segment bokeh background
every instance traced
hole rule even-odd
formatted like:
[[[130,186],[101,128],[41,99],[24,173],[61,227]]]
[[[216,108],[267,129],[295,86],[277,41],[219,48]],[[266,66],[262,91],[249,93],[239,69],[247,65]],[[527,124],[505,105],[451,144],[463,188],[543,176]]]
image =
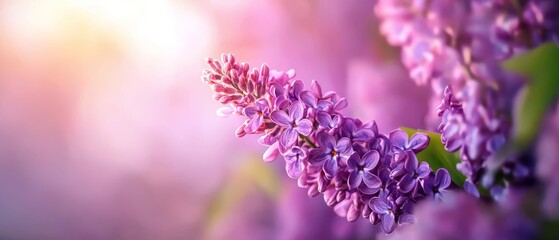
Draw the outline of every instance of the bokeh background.
[[[256,136],[235,139],[234,132],[242,118],[219,119],[214,112],[220,105],[211,98],[211,91],[200,79],[206,56],[218,57],[221,52],[232,52],[240,59],[258,67],[264,61],[277,70],[296,69],[298,78],[308,83],[314,79],[319,80],[324,90],[334,90],[349,99],[349,107],[344,113],[367,120],[376,120],[383,132],[399,126],[423,127],[427,110],[428,87],[416,87],[400,64],[398,51],[388,46],[379,34],[371,0],[320,1],[316,0],[48,0],[0,0],[0,239],[347,239],[372,238],[379,230],[365,221],[349,224],[326,206],[321,198],[308,198],[305,190],[297,188],[295,181],[287,178],[281,160],[266,165],[260,160],[265,148],[256,143]]]

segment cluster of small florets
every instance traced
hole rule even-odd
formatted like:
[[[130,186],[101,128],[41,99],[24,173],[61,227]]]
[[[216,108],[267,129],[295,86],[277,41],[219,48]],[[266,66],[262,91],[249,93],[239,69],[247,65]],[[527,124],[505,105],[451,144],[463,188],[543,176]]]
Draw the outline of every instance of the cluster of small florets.
[[[413,206],[419,200],[428,196],[438,199],[442,198],[445,191],[451,184],[449,173],[444,169],[440,169],[433,173],[427,162],[418,162],[417,154],[429,145],[429,136],[419,132],[409,138],[407,133],[398,128],[387,135],[379,133],[375,122],[364,123],[358,119],[344,116],[340,111],[347,106],[347,101],[334,92],[323,92],[318,82],[313,81],[309,91],[301,80],[294,80],[294,71],[283,72],[271,71],[265,64],[259,69],[249,70],[249,64],[237,62],[232,54],[224,54],[220,61],[209,58],[207,62],[211,68],[204,71],[202,79],[211,86],[215,93],[214,98],[227,106],[217,112],[221,115],[244,115],[248,119],[235,131],[238,138],[248,134],[262,134],[258,142],[269,147],[263,157],[265,161],[271,161],[282,155],[285,161],[285,168],[288,176],[297,180],[300,187],[308,188],[308,195],[312,197],[322,194],[327,205],[333,207],[338,214],[346,217],[348,221],[355,221],[361,216],[374,224],[380,223],[384,232],[389,233],[393,231],[398,223],[409,223],[415,221],[412,214]]]
[[[559,7],[558,2],[553,0],[509,1],[485,1],[465,0],[455,1],[437,0],[427,1],[379,0],[375,9],[376,14],[381,20],[381,31],[386,37],[389,43],[402,48],[402,61],[409,71],[411,78],[418,84],[431,84],[433,91],[432,102],[441,104],[437,112],[442,121],[438,129],[442,134],[443,143],[448,151],[460,151],[462,161],[457,167],[468,179],[465,184],[471,185],[480,181],[486,161],[506,143],[511,125],[508,120],[512,114],[512,101],[519,91],[522,85],[520,78],[507,73],[499,66],[502,60],[535,47],[542,43],[559,39]],[[532,171],[517,159],[510,159],[506,165],[502,167],[503,172],[517,179],[526,178]],[[477,191],[469,186],[473,194],[478,195]],[[502,186],[492,185],[498,189]]]

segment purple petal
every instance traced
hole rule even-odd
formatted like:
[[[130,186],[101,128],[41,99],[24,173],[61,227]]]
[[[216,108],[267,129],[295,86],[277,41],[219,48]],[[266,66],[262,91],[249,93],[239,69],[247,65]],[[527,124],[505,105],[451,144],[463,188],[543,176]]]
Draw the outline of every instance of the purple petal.
[[[329,134],[325,132],[320,132],[317,137],[318,139],[319,146],[322,148],[330,150],[333,150],[336,144],[334,137]]]
[[[419,178],[424,178],[430,174],[431,170],[428,163],[426,162],[422,162],[418,165],[420,166],[417,168],[416,172]]]
[[[410,149],[414,151],[414,152],[418,152],[424,149],[429,145],[430,139],[428,135],[423,133],[418,133],[420,132],[416,133],[411,137],[407,147],[407,149]]]
[[[356,131],[353,135],[353,140],[356,141],[363,141],[367,142],[374,138],[375,134],[371,129],[368,129],[364,128]]]
[[[480,197],[480,194],[475,184],[472,183],[469,179],[465,181],[463,187],[465,191],[469,194],[478,198]]]
[[[315,108],[317,105],[317,99],[313,93],[309,91],[303,91],[299,96],[299,97],[303,103],[304,102],[308,107]]]
[[[406,175],[399,181],[398,186],[401,191],[401,192],[406,193],[410,192],[412,190],[416,187],[417,183],[416,179],[415,178],[414,179],[412,175],[408,174],[409,175]]]
[[[286,162],[286,170],[287,174],[290,178],[295,179],[299,178],[304,169],[304,165],[302,161],[295,161],[291,162]]]
[[[388,234],[393,232],[396,226],[394,216],[393,214],[383,214],[381,220],[382,224],[381,227],[384,232]]]
[[[409,223],[410,224],[415,222],[416,220],[414,216],[410,214],[403,214],[399,216],[399,224]]]
[[[352,150],[352,146],[351,141],[349,138],[344,138],[346,137],[339,139],[336,145],[336,146],[335,150],[338,152],[340,156],[349,156]]]
[[[435,176],[434,183],[440,189],[445,189],[449,187],[451,182],[451,179],[449,173],[446,169],[442,168],[438,169]]]
[[[248,133],[253,133],[257,131],[259,129],[263,122],[263,118],[259,116],[254,116],[253,118],[249,120],[248,124],[245,129]]]
[[[348,185],[349,189],[354,189],[358,187],[361,183],[363,180],[363,172],[361,171],[352,171],[349,176],[348,181]]]
[[[389,137],[390,141],[392,142],[393,146],[401,150],[405,150],[408,143],[408,134],[404,131],[400,129],[397,129],[390,132]]]
[[[373,150],[368,152],[363,156],[363,163],[365,170],[369,170],[367,171],[374,169],[377,165],[379,161],[380,157],[380,155],[377,150]]]
[[[313,80],[311,84],[311,89],[314,94],[317,98],[322,98],[322,91],[321,87],[318,82],[319,81]]]
[[[347,162],[348,166],[348,167],[350,171],[357,170],[360,165],[361,161],[362,161],[361,158],[358,153],[353,153],[349,158]]]
[[[284,127],[289,127],[289,129],[292,125],[291,119],[290,118],[288,114],[284,111],[280,110],[276,110],[271,113],[270,118],[277,124]]]
[[[316,115],[316,120],[321,126],[329,128],[333,125],[332,122],[333,124],[332,118],[330,114],[324,111],[319,111]]]
[[[332,103],[328,101],[323,100],[319,100],[321,101],[318,101],[316,108],[319,109],[326,109],[332,106]]]
[[[259,110],[255,107],[250,106],[243,109],[243,114],[248,117],[252,117],[253,115],[258,114]]]
[[[354,120],[350,118],[344,118],[343,121],[341,129],[341,135],[347,137],[353,136],[352,135],[356,127],[355,124]]]
[[[313,149],[310,151],[308,160],[309,162],[310,163],[316,166],[331,158],[331,155],[329,151],[324,151],[323,147],[318,149]]]
[[[272,161],[276,159],[279,153],[278,146],[278,142],[272,144],[265,152],[263,156],[263,160],[267,162],[268,162]]]
[[[283,133],[280,139],[280,142],[284,148],[288,148],[294,145],[297,140],[298,137],[297,132],[296,130],[292,128],[287,128]]]
[[[296,131],[305,136],[308,136],[312,131],[313,130],[312,123],[310,120],[306,119],[303,119],[296,123],[296,126],[297,124]]]
[[[341,110],[347,107],[348,104],[346,99],[345,98],[341,98],[338,102],[336,102],[334,106],[334,110]]]
[[[373,198],[370,202],[369,206],[373,211],[374,212],[378,214],[386,214],[390,208],[390,206],[386,203],[378,198]]]
[[[382,183],[378,177],[373,174],[368,172],[364,172],[363,175],[363,180],[366,185],[370,188],[371,188],[375,189],[380,187]]]
[[[328,158],[324,163],[323,169],[326,174],[331,177],[335,176],[338,170],[338,165],[337,161],[332,158]]]
[[[297,81],[294,81],[291,87],[292,90],[294,95],[298,97],[303,90],[304,88],[304,83],[300,80],[295,80]]]
[[[416,156],[413,152],[410,151],[406,151],[407,157],[406,161],[405,162],[405,170],[410,173],[415,173],[418,167],[418,160]]]
[[[300,101],[296,101],[290,106],[289,111],[289,116],[292,121],[298,121],[302,119],[304,115],[304,109],[305,111],[304,104]]]

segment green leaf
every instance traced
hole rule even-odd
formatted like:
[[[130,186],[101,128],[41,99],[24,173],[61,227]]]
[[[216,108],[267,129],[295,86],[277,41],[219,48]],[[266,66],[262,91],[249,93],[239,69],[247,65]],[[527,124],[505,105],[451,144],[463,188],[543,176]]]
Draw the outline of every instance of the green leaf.
[[[460,157],[459,159],[458,153],[447,152],[444,147],[442,143],[440,134],[423,130],[401,127],[407,133],[409,137],[418,132],[426,133],[430,138],[430,142],[426,149],[422,151],[417,155],[419,160],[427,162],[434,171],[438,170],[440,168],[445,168],[449,172],[453,182],[459,186],[463,186],[466,177],[462,174],[456,169],[456,164],[460,162]]]
[[[541,125],[542,120],[559,95],[559,47],[554,43],[547,43],[532,51],[509,60],[503,63],[504,68],[508,70],[524,76],[529,80],[525,87],[524,97],[517,107],[517,111],[514,117],[514,126],[513,139],[519,147],[525,147],[532,143],[538,132]]]
[[[559,96],[559,47],[554,43],[547,43],[529,52],[508,60],[503,63],[503,67],[508,70],[523,76],[527,79],[526,85],[524,87],[523,94],[517,103],[513,120],[513,130],[511,139],[496,155],[489,166],[489,171],[495,171],[503,162],[508,157],[522,152],[526,150],[532,145],[540,130],[544,118]]]

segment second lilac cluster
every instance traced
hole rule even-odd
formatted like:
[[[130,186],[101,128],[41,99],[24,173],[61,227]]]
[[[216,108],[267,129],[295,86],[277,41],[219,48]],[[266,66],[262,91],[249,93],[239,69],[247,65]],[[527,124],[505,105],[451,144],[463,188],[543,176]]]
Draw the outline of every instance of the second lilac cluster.
[[[210,85],[215,92],[214,98],[228,106],[220,110],[220,114],[233,114],[243,115],[248,118],[236,131],[238,138],[247,134],[262,134],[258,141],[269,148],[264,154],[264,161],[272,161],[281,155],[285,160],[285,168],[289,177],[298,180],[299,187],[308,188],[308,195],[312,197],[322,194],[327,205],[334,208],[337,214],[346,217],[348,221],[356,221],[360,216],[375,224],[381,223],[382,230],[387,233],[392,232],[398,223],[410,223],[414,221],[412,213],[413,207],[416,202],[428,196],[437,199],[443,198],[445,191],[451,184],[449,173],[444,169],[439,169],[434,173],[427,162],[419,162],[416,154],[426,148],[430,141],[428,135],[416,132],[410,139],[404,130],[397,129],[386,135],[379,133],[375,122],[364,123],[358,119],[347,117],[339,112],[347,106],[347,101],[334,92],[323,92],[318,82],[313,81],[310,90],[306,89],[302,81],[294,79],[294,71],[282,72],[270,71],[266,65],[250,71],[247,63],[238,63],[232,54],[223,54],[221,61],[207,59],[211,68],[204,71],[202,79]]]
[[[429,119],[434,122],[442,121],[438,129],[442,134],[443,143],[449,152],[460,151],[462,162],[456,167],[468,178],[465,188],[475,195],[479,195],[473,185],[479,183],[484,174],[483,166],[489,164],[491,157],[508,141],[511,124],[513,99],[518,95],[523,83],[520,78],[505,71],[500,65],[503,60],[532,49],[545,42],[559,40],[559,3],[554,0],[531,0],[515,1],[489,0],[485,1],[467,0],[450,1],[446,0],[417,1],[397,0],[378,0],[375,11],[381,21],[380,30],[391,45],[401,47],[402,62],[408,68],[410,77],[418,84],[431,84],[433,93],[431,102],[437,104],[442,102],[438,109],[438,115],[441,119]],[[523,159],[509,159],[501,168],[504,175],[515,181],[528,180],[533,171]],[[483,184],[498,189],[511,183],[506,181]]]

